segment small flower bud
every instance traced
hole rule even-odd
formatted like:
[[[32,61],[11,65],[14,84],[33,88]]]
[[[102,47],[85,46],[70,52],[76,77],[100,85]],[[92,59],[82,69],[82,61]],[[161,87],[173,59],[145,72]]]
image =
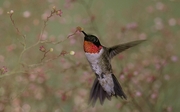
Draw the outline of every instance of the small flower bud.
[[[53,7],[54,11],[56,8],[54,5]]]
[[[53,52],[53,48],[50,48],[50,52]]]
[[[79,26],[75,29],[80,32],[83,31],[83,30],[84,29]]]
[[[75,51],[70,51],[70,55],[75,55]]]
[[[7,14],[11,14],[10,13],[8,10]]]
[[[46,50],[44,46],[40,46],[39,50],[43,52],[47,51]]]
[[[57,10],[56,12],[56,16],[57,15],[61,17],[62,15],[62,11],[61,10]]]
[[[12,14],[15,12],[12,10],[9,12]]]
[[[1,74],[3,74],[7,72],[7,68],[4,66],[1,68],[0,69]]]

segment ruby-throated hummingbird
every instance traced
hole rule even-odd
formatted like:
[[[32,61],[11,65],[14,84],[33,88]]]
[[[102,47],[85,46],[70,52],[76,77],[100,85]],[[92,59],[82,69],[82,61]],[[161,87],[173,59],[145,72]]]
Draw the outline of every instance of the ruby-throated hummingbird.
[[[87,34],[83,31],[81,31],[84,35],[84,48],[85,54],[90,65],[92,69],[96,76],[96,78],[94,81],[94,83],[91,89],[89,101],[90,104],[91,102],[92,106],[94,106],[98,98],[99,98],[101,105],[103,104],[105,99],[107,98],[109,101],[113,95],[114,96],[117,97],[118,96],[122,98],[123,99],[127,99],[127,97],[123,91],[122,88],[117,79],[113,73],[111,64],[110,62],[113,57],[119,53],[129,48],[139,44],[145,40],[140,40],[134,41],[127,43],[113,46],[113,47],[108,48],[102,45],[101,44],[99,40],[96,36]]]

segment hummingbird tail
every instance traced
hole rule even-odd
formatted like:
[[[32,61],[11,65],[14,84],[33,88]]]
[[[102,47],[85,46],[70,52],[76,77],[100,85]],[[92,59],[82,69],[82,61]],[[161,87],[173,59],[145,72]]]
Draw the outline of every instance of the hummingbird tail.
[[[106,99],[111,100],[111,96],[108,95],[106,91],[105,92],[99,82],[98,77],[95,78],[97,79],[95,79],[92,87],[90,93],[89,104],[92,104],[93,108],[94,107],[97,100],[99,98],[101,105],[103,105],[105,99],[108,98]]]
[[[123,91],[121,86],[114,74],[112,74],[113,81],[114,83],[114,87],[115,95],[113,96],[117,97],[118,96],[122,98],[123,99],[127,99],[127,98],[124,92]]]
[[[111,100],[112,95],[110,95],[105,91],[104,90],[100,84],[97,76],[96,79],[95,79],[92,87],[90,93],[89,104],[92,104],[93,108],[94,107],[96,102],[98,99],[98,97],[102,106],[103,104],[105,99],[108,98],[106,99]],[[122,98],[123,99],[127,99],[126,95],[125,94],[122,89],[122,88],[117,79],[114,75],[113,73],[112,76],[114,84],[114,88],[115,94],[113,96],[117,97],[118,96]]]

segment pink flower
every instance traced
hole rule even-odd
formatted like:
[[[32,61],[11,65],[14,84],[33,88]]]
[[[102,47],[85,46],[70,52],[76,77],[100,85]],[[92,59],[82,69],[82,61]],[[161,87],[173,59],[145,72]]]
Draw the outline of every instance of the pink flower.
[[[143,94],[139,91],[136,91],[135,95],[136,93],[136,96],[141,96]]]
[[[166,112],[172,112],[173,110],[172,106],[168,106],[166,110],[168,111]]]
[[[156,99],[158,95],[156,92],[154,93],[152,93],[151,96],[152,99]]]
[[[132,30],[137,28],[138,26],[139,25],[135,22],[133,22],[126,25],[126,27],[127,30]]]
[[[7,49],[9,52],[14,50],[15,48],[16,50],[16,45],[14,44],[12,44],[8,46],[7,45]]]
[[[121,60],[125,57],[123,56],[125,55],[121,54],[117,57]]]
[[[178,61],[178,57],[176,56],[171,56],[171,60],[174,62],[177,62]]]
[[[124,80],[125,78],[124,74],[121,74],[120,77],[121,80]]]

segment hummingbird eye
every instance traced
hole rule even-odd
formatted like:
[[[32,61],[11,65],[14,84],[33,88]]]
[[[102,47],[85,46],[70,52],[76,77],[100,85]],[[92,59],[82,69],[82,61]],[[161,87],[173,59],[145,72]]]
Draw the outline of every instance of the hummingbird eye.
[[[93,43],[94,42],[95,42],[99,41],[95,38],[92,38]]]
[[[92,36],[91,38],[92,40],[90,41],[96,42],[94,43],[99,42],[97,38],[97,37]]]
[[[100,44],[100,43],[97,37],[93,35],[87,35],[86,37],[85,35],[85,40],[90,41],[97,45],[98,47]]]

